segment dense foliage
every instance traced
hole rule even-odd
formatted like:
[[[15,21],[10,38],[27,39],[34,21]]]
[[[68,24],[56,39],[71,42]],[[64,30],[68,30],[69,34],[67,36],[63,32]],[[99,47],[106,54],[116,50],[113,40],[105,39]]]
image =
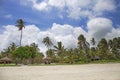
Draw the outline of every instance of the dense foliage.
[[[69,49],[65,48],[62,42],[57,42],[57,45],[52,44],[52,42],[50,38],[48,36],[43,39],[43,43],[48,47],[48,50],[46,52],[47,56],[51,58],[51,62],[54,63],[58,63],[62,64],[67,63],[72,64],[87,63],[97,61],[107,61],[107,62],[111,60],[119,60],[120,62],[120,37],[114,38],[111,40],[107,40],[104,38],[102,38],[96,45],[96,42],[94,38],[92,38],[90,42],[91,42],[92,45],[86,41],[86,38],[81,33],[78,38],[78,46],[77,48],[73,48]],[[13,43],[6,49],[5,49],[2,51],[0,56],[1,58],[7,56],[11,58],[14,62],[19,63],[27,64],[40,63],[43,61],[43,57],[44,57],[42,53],[41,54],[38,48],[37,44],[33,43],[30,45],[25,46],[21,46],[17,47],[15,43]],[[52,47],[54,48],[51,48]]]

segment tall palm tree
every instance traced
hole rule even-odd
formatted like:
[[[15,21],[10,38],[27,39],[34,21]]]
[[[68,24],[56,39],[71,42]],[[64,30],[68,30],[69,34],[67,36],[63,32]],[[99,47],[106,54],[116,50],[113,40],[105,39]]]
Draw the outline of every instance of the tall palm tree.
[[[113,38],[112,49],[112,53],[114,53],[118,59],[119,57],[120,59],[120,37],[116,38]]]
[[[79,34],[78,41],[78,48],[81,50],[79,51],[85,54],[83,55],[85,59],[85,62],[88,62],[89,60],[89,46],[90,48],[88,41],[87,43],[86,39],[82,33],[80,36]]]
[[[61,63],[63,63],[64,53],[65,49],[63,45],[62,46],[62,42],[57,42],[57,45],[56,46],[54,45],[55,50],[53,50],[57,53],[57,57],[59,57]]]
[[[21,31],[20,40],[20,45],[21,47],[22,38],[22,34],[23,32],[22,31],[24,26],[25,29],[24,22],[22,19],[18,19],[17,21],[17,25],[15,26],[17,26],[19,31]]]
[[[53,44],[50,38],[48,36],[44,38],[42,42],[46,45],[44,46],[47,46],[48,50]]]
[[[110,41],[109,39],[108,44],[110,51],[112,50],[113,45],[113,41],[111,39]]]
[[[89,53],[91,60],[93,60],[97,57],[96,52],[96,47],[95,46],[96,42],[94,38],[93,37],[90,41],[92,45],[91,50],[90,48],[90,53]]]
[[[102,38],[99,42],[97,46],[98,46],[98,50],[99,54],[98,54],[101,58],[106,59],[107,58],[108,46],[107,40],[104,38]]]

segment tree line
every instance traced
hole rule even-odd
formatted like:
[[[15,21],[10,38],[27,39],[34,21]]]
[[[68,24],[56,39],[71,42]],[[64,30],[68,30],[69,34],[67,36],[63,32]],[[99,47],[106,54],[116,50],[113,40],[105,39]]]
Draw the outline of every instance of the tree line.
[[[105,60],[103,61],[116,60],[120,60],[120,37],[117,37],[110,40],[105,40],[107,39],[103,38],[96,44],[96,42],[94,38],[90,39],[92,40],[90,41],[93,47],[90,46],[90,43],[87,42],[86,39],[83,34],[80,34],[77,39],[78,43],[76,44],[78,45],[77,48],[73,48],[69,49],[65,48],[61,41],[56,43],[58,44],[56,45],[53,44],[51,39],[47,36],[44,38],[43,39],[42,44],[43,42],[48,49],[46,52],[47,56],[47,57],[52,58],[48,60],[53,63],[62,63],[60,64],[67,63],[71,64],[82,63],[87,63],[99,60],[100,61]],[[22,40],[22,30],[25,26],[24,25],[24,21],[21,19],[20,18],[17,22],[17,25],[16,25],[21,32],[20,41],[20,45],[18,46],[17,47],[15,43],[11,43],[10,46],[2,51],[0,56],[1,58],[7,56],[11,58],[16,64],[18,63],[29,64],[38,63],[42,63],[44,55],[43,57],[43,55],[40,51],[37,44],[35,43],[33,43],[29,44],[31,45],[21,46]]]
[[[95,44],[96,46],[96,42],[94,38],[91,39],[91,43],[93,46],[94,47],[90,47],[90,43],[87,42],[85,37],[83,36],[85,35],[80,34],[77,40],[78,40],[78,46],[77,48],[73,48],[69,49],[63,47],[65,46],[61,43],[63,42],[57,42],[57,45],[53,45],[54,49],[49,49],[48,47],[47,54],[48,56],[53,58],[53,62],[62,63],[71,63],[69,64],[78,63],[87,63],[98,60],[103,60],[107,61],[112,60],[120,60],[120,37],[114,38],[112,40],[108,40],[108,41],[104,38],[102,38],[98,43],[96,47]],[[50,40],[47,36],[45,39],[44,37],[44,41],[45,45],[50,47],[52,45]]]

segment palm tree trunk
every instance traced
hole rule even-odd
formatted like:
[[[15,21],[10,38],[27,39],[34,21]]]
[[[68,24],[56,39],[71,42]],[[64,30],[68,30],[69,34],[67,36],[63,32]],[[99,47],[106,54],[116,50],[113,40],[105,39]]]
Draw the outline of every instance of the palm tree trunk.
[[[21,29],[20,41],[20,45],[21,47],[22,39],[22,31]]]

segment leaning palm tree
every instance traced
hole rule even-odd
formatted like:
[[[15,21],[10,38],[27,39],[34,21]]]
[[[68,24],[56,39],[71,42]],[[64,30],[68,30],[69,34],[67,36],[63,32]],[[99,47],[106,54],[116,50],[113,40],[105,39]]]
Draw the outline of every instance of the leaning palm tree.
[[[48,36],[44,38],[42,42],[46,45],[44,46],[47,46],[48,50],[53,44],[50,38]]]
[[[17,26],[19,31],[21,31],[20,40],[20,45],[21,47],[22,38],[22,34],[23,26],[25,29],[24,22],[22,19],[18,19],[17,21],[17,25],[15,26]]]
[[[89,44],[86,40],[86,39],[82,33],[80,36],[79,34],[78,41],[78,45],[79,49],[83,50],[84,51],[88,49],[89,49]]]

